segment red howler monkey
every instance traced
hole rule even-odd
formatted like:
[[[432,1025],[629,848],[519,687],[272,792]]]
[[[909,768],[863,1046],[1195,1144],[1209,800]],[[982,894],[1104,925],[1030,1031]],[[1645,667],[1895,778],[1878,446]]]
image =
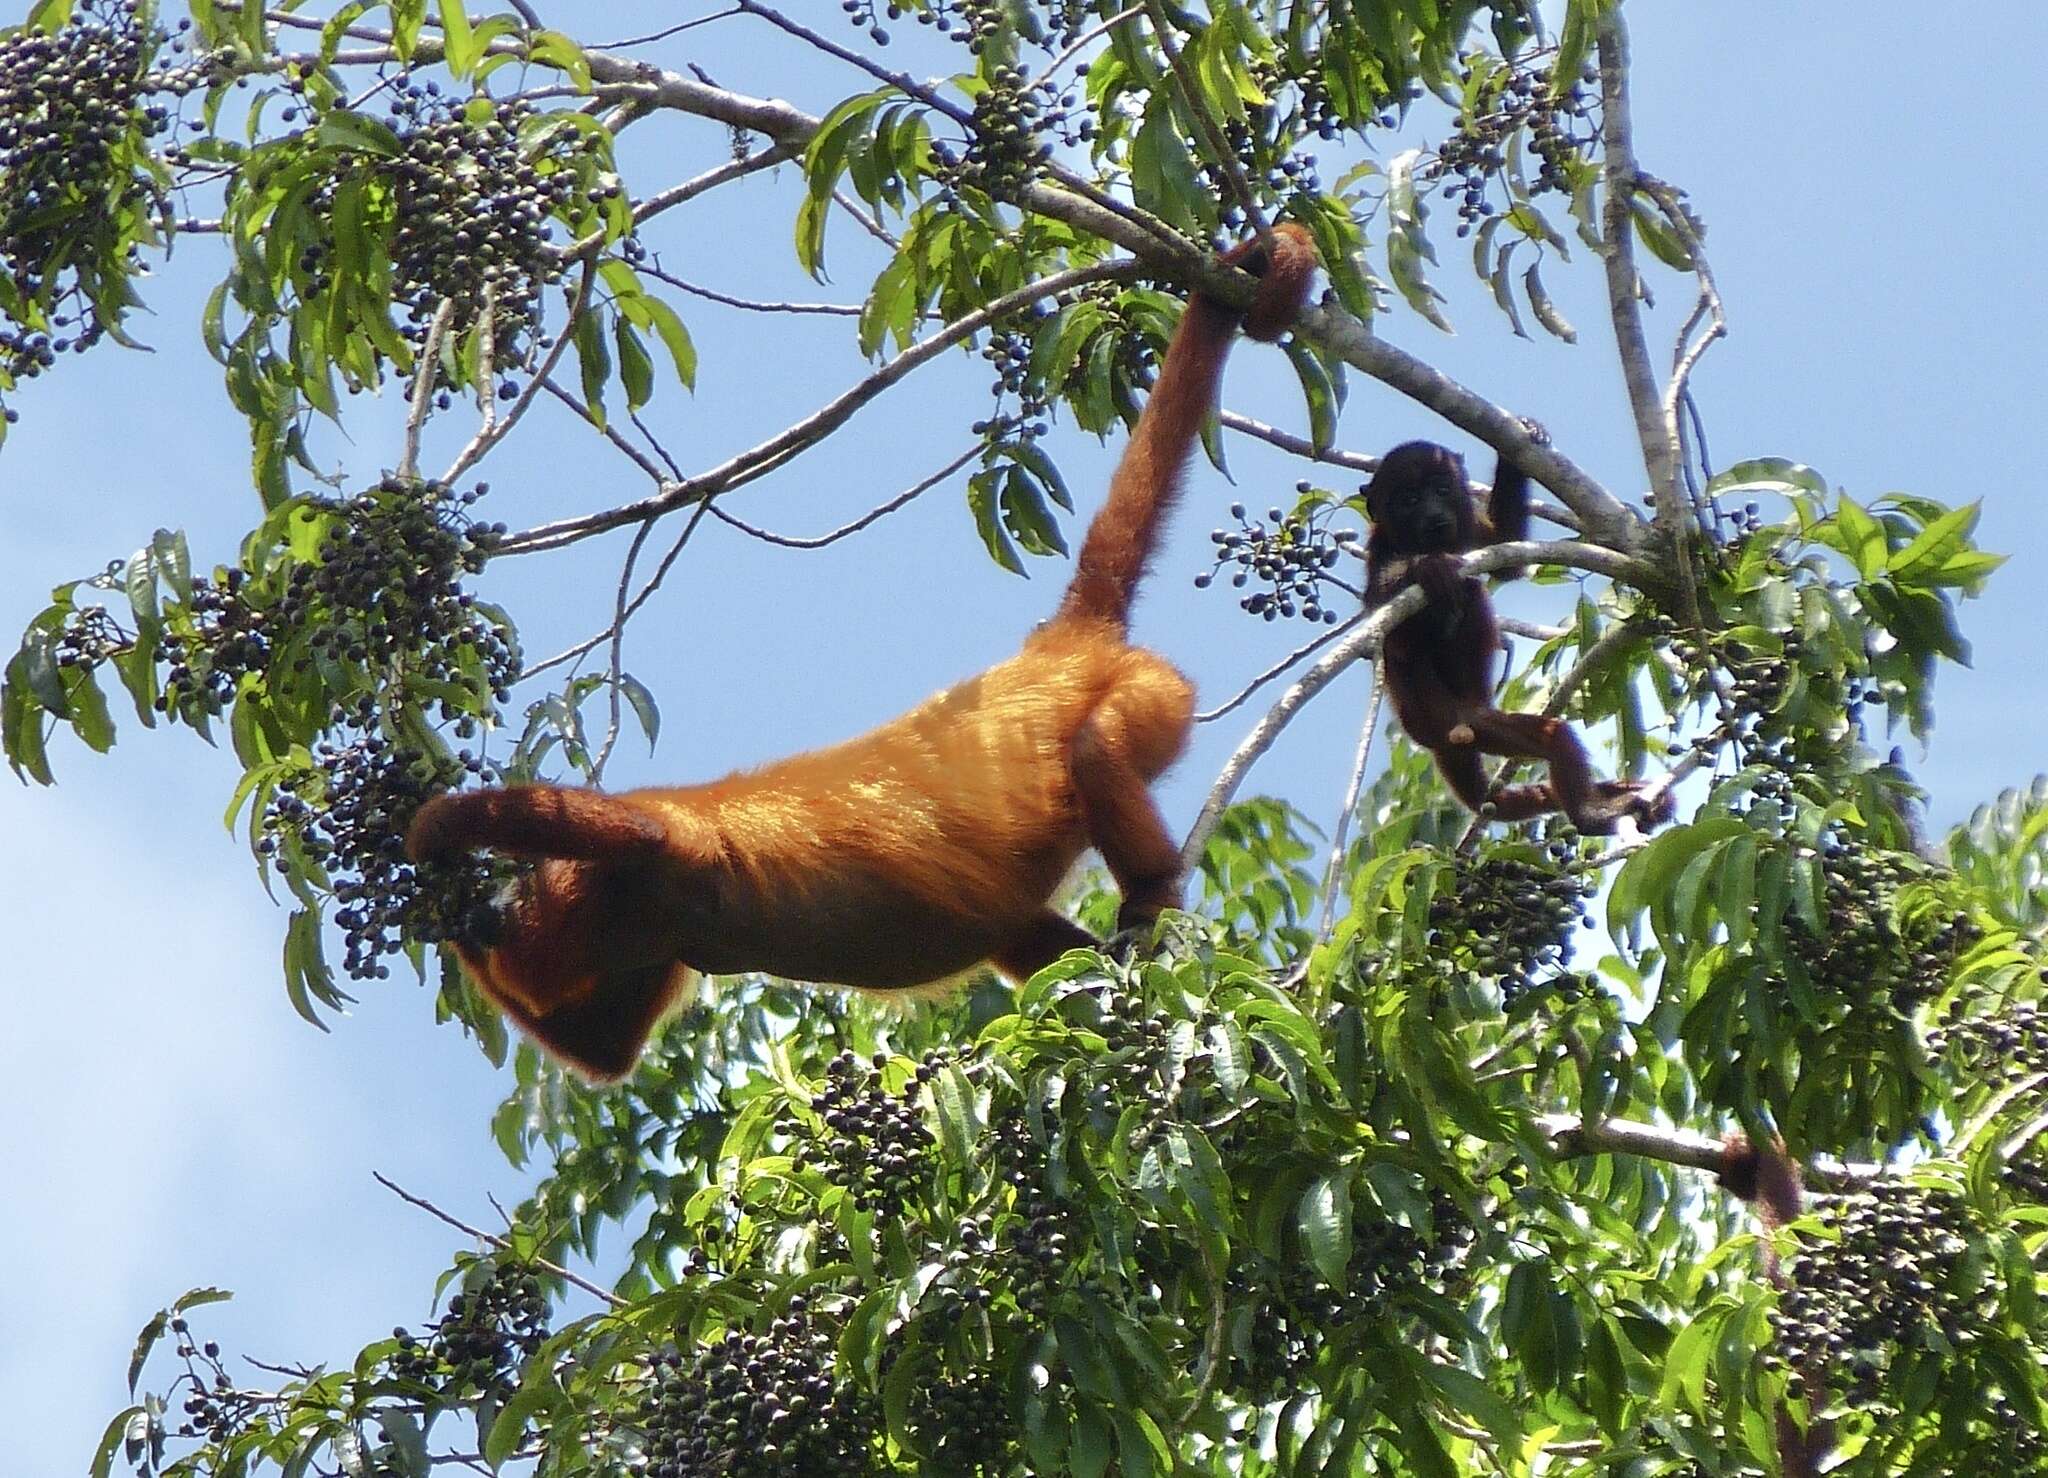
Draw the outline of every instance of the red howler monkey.
[[[1782,1290],[1786,1280],[1771,1235],[1800,1215],[1803,1203],[1803,1186],[1799,1168],[1779,1143],[1760,1146],[1744,1134],[1730,1133],[1725,1140],[1717,1176],[1722,1187],[1754,1210],[1765,1231],[1764,1269],[1766,1277]],[[1781,1472],[1788,1478],[1818,1478],[1821,1464],[1833,1442],[1828,1424],[1817,1419],[1819,1388],[1808,1380],[1805,1385],[1812,1425],[1802,1428],[1790,1412],[1781,1408],[1775,1417]]]
[[[1376,609],[1411,584],[1423,587],[1429,603],[1385,634],[1380,659],[1385,686],[1403,728],[1413,741],[1431,751],[1446,782],[1465,807],[1510,822],[1560,810],[1584,833],[1609,834],[1624,815],[1651,827],[1670,820],[1676,811],[1668,792],[1646,799],[1641,781],[1594,779],[1583,745],[1567,722],[1547,716],[1500,711],[1491,703],[1500,636],[1485,585],[1463,571],[1457,555],[1483,546],[1526,539],[1529,515],[1527,475],[1503,454],[1485,514],[1475,507],[1461,458],[1440,445],[1415,440],[1395,447],[1384,457],[1365,494],[1372,527],[1367,546],[1367,607]],[[1546,760],[1548,782],[1489,788],[1481,754]]]
[[[1128,642],[1128,613],[1215,395],[1240,312],[1198,294],[1189,303],[1056,612],[1013,657],[855,740],[705,784],[611,794],[546,785],[442,794],[420,810],[406,841],[416,862],[483,848],[540,864],[510,894],[489,944],[458,943],[460,957],[485,994],[550,1052],[596,1080],[625,1075],[663,1015],[683,997],[695,973],[753,972],[885,992],[948,984],[985,960],[1018,979],[1097,939],[1046,905],[1073,863],[1093,844],[1122,891],[1119,929],[1143,928],[1180,899],[1179,852],[1146,787],[1181,754],[1191,727],[1192,687],[1166,660]],[[1317,258],[1303,227],[1279,225],[1272,246],[1247,241],[1222,258],[1262,280],[1243,327],[1254,338],[1277,339],[1300,310]]]

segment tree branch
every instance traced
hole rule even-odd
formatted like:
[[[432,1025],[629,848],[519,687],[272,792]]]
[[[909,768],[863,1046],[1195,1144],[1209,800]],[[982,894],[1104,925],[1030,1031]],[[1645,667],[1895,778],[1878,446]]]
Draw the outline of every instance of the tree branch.
[[[1676,418],[1665,414],[1651,366],[1640,306],[1644,286],[1635,259],[1633,210],[1639,177],[1634,156],[1628,86],[1629,51],[1626,26],[1618,6],[1607,9],[1598,23],[1598,49],[1602,110],[1603,190],[1601,255],[1607,280],[1609,313],[1661,535],[1671,554],[1683,618],[1695,626],[1700,619],[1691,566],[1691,546],[1681,486]]]

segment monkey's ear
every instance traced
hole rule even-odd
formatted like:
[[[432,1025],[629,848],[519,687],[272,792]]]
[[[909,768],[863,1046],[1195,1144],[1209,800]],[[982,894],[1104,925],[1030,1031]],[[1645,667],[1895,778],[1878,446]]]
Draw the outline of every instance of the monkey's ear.
[[[657,1026],[671,1010],[686,1003],[694,990],[696,972],[685,965],[663,963],[600,972],[592,989],[574,1001],[540,1013],[485,986],[487,995],[546,1051],[592,1082],[615,1082],[630,1073]]]

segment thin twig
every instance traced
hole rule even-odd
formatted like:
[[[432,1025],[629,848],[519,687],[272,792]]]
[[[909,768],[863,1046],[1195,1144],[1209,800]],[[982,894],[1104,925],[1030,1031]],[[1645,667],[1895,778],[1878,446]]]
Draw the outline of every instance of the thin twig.
[[[647,602],[657,590],[705,516],[712,511],[714,494],[697,504],[690,519],[653,574],[635,597],[615,614],[614,621],[603,630],[542,662],[522,670],[519,678],[522,682],[544,670],[578,659],[598,647],[616,639],[626,624]],[[650,528],[656,516],[650,516],[648,523]]]
[[[1043,81],[1050,78],[1089,45],[1126,21],[1142,15],[1145,10],[1144,3],[1131,5],[1109,17],[1079,36],[1042,69],[1038,80]]]
[[[1664,181],[1638,173],[1638,187],[1654,199],[1686,247],[1699,289],[1693,309],[1678,332],[1673,345],[1673,369],[1666,387],[1663,406],[1666,431],[1682,470],[1685,470],[1680,407],[1690,401],[1690,377],[1708,349],[1728,333],[1724,306],[1700,235],[1677,190]],[[1694,515],[1703,530],[1707,529],[1708,510],[1693,496]],[[1704,333],[1698,332],[1702,323],[1706,325]]]
[[[551,379],[543,380],[543,389],[575,412],[646,473],[658,486],[665,485],[667,478],[661,466],[630,442],[609,421],[600,423],[581,399],[573,395]]]
[[[1334,908],[1350,823],[1358,806],[1384,694],[1384,677],[1376,665],[1368,705],[1345,794],[1334,826],[1330,853],[1322,883],[1318,943],[1328,941],[1334,922]]]
[[[396,475],[402,481],[409,482],[416,478],[423,430],[433,395],[441,342],[452,318],[455,300],[444,297],[428,328],[423,343],[413,385],[401,456]]]
[[[606,736],[592,768],[592,783],[599,782],[620,734],[622,716],[623,644],[632,575],[640,554],[657,521],[651,518],[636,531],[624,561],[616,592],[609,664],[608,726]]]
[[[857,317],[863,312],[862,306],[825,303],[779,302],[746,299],[727,294],[678,277],[652,264],[642,263],[637,267],[641,273],[695,296],[733,308],[762,313],[825,315]]]
[[[1135,261],[1123,259],[1067,269],[1005,294],[911,346],[821,408],[755,446],[698,475],[666,484],[655,496],[627,505],[542,525],[506,538],[500,552],[529,552],[556,547],[680,507],[764,476],[834,431],[862,407],[924,363],[993,322],[1033,302],[1097,281],[1131,279],[1144,269]]]
[[[831,192],[833,201],[855,219],[857,223],[873,237],[895,251],[901,251],[901,241],[882,224],[879,218],[861,209],[860,205],[840,189],[836,188]]]
[[[888,514],[898,510],[944,481],[983,452],[982,444],[977,442],[937,471],[850,522],[823,535],[810,538],[780,535],[749,524],[721,508],[713,509],[714,516],[745,535],[778,547],[807,550],[821,548],[857,533]]]
[[[507,413],[502,418],[488,419],[451,465],[441,481],[450,485],[497,446],[523,417],[565,353],[587,308],[595,276],[595,262],[586,258],[563,323],[552,346]]]
[[[1332,448],[1318,448],[1308,439],[1234,411],[1224,409],[1217,412],[1218,423],[1227,429],[1261,440],[1300,457],[1344,468],[1370,477],[1378,468],[1379,458]]]
[[[660,31],[641,36],[598,44],[594,49],[605,51],[619,51],[638,46],[651,44],[706,24],[731,17],[742,13],[742,7],[735,5],[730,8],[668,27]]]
[[[495,376],[496,337],[495,333],[496,281],[486,281],[482,298],[482,310],[478,330],[482,335],[478,347],[478,394],[481,423],[480,434],[488,435],[496,425],[497,407]]]
[[[758,0],[736,0],[737,8],[805,41],[809,45],[938,110],[962,126],[972,126],[973,113],[939,94],[905,73],[893,70],[789,18]]]
[[[508,1250],[510,1245],[507,1239],[467,1224],[429,1201],[406,1190],[381,1172],[373,1171],[374,1180],[408,1203],[425,1211],[454,1228],[502,1251]],[[624,1307],[628,1301],[550,1260],[535,1257],[530,1259],[532,1263],[613,1307]]]
[[[1359,615],[1350,618],[1335,626],[1326,629],[1311,641],[1295,649],[1254,677],[1229,699],[1215,709],[1197,713],[1194,721],[1198,723],[1210,722],[1227,715],[1243,705],[1254,693],[1317,651],[1344,636],[1365,617]]]

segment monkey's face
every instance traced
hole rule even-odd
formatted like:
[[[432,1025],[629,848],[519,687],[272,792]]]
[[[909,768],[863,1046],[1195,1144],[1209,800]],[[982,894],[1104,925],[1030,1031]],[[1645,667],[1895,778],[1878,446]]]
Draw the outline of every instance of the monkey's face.
[[[676,964],[683,920],[682,900],[675,895],[673,870],[656,862],[601,862],[549,859],[505,889],[490,917],[461,941],[461,951],[476,977],[501,1001],[509,997],[536,1017],[585,1000],[611,973]]]
[[[1409,442],[1389,451],[1366,490],[1367,509],[1374,525],[1374,545],[1384,554],[1412,554],[1459,550],[1471,541],[1474,517],[1462,459],[1444,447],[1425,442]]]

